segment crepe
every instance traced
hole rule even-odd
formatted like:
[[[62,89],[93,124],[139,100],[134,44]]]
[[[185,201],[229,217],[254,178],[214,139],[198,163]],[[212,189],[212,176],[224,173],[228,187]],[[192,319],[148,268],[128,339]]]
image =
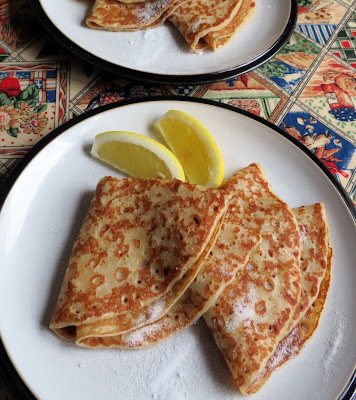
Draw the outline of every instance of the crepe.
[[[213,249],[194,281],[179,300],[164,317],[154,323],[150,324],[126,334],[102,338],[91,338],[83,340],[80,345],[88,347],[118,347],[137,348],[151,346],[167,339],[174,334],[188,327],[199,319],[202,314],[211,306],[224,288],[234,277],[237,270],[244,267],[248,259],[250,253],[260,241],[259,235],[229,221],[224,221],[219,236]]]
[[[179,6],[188,0],[148,0],[141,2],[127,3],[123,3],[116,0],[96,0],[91,12],[86,21],[87,25],[92,28],[116,31],[131,31],[152,28],[162,24],[173,12]]]
[[[293,209],[297,219],[299,227],[302,247],[301,256],[302,294],[300,298],[298,306],[293,317],[290,331],[286,337],[280,342],[273,356],[269,359],[265,368],[245,392],[249,395],[257,392],[267,381],[273,372],[287,361],[296,356],[304,347],[306,342],[316,329],[326,298],[330,282],[330,278],[332,255],[332,251],[329,241],[329,234],[326,216],[325,207],[321,202],[310,206]]]
[[[329,246],[329,233],[325,208],[324,203],[318,203],[305,207],[301,207],[293,209],[295,215],[298,223],[301,240],[301,267],[302,289],[301,295],[298,306],[295,310],[289,329],[291,331],[294,327],[305,314],[317,297],[319,292],[321,282],[324,277],[328,260]]]
[[[254,390],[249,393],[254,393],[261,388],[275,370],[280,367],[286,362],[295,357],[299,354],[313,334],[318,326],[322,312],[324,308],[330,286],[332,259],[333,254],[331,247],[329,251],[328,261],[324,277],[321,283],[320,290],[317,299],[307,311],[305,315],[292,331],[280,342],[274,355],[268,362],[266,367],[263,372],[257,384],[256,383],[253,388]]]
[[[286,335],[301,293],[300,257],[300,237],[296,219],[291,209],[271,191],[270,186],[260,165],[252,164],[237,173],[221,187],[233,194],[226,218],[258,233],[262,236],[262,243],[251,253],[249,262],[244,269],[238,271],[235,279],[225,289],[214,305],[203,317],[212,332],[216,342],[226,361],[241,392],[245,394],[247,389],[263,370],[268,360],[274,353],[279,342]]]
[[[238,11],[234,17],[228,25],[222,29],[210,32],[205,35],[203,39],[211,48],[215,50],[227,44],[233,37],[239,31],[252,19],[256,8],[256,4],[254,0],[242,0],[241,6]]]
[[[209,243],[205,248],[198,261],[183,275],[182,279],[175,283],[172,289],[158,300],[148,305],[133,312],[125,313],[109,319],[100,320],[90,324],[84,324],[76,328],[76,343],[79,344],[84,339],[91,337],[97,337],[112,336],[128,332],[143,326],[154,322],[163,317],[178,300],[193,281],[214,245],[219,234],[223,218],[221,218]]]
[[[161,179],[119,179],[107,177],[99,181],[96,191],[73,249],[50,325],[55,332],[64,337],[72,337],[76,326],[91,323],[134,311],[146,306],[164,296],[199,259],[210,240],[220,220],[225,213],[231,196],[225,191],[210,189],[176,180],[168,181]]]
[[[225,28],[232,20],[240,9],[243,0],[227,0],[223,1],[219,0],[190,0],[177,8],[169,18],[169,21],[173,23],[180,32],[193,51],[197,51],[206,48],[208,45],[203,39],[208,33]]]

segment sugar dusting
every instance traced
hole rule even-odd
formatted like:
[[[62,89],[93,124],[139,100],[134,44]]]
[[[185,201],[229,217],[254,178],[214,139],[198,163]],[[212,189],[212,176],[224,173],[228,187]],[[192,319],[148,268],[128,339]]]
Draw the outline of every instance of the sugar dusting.
[[[193,32],[197,32],[200,28],[201,25],[204,21],[199,18],[193,22],[192,23],[190,27],[192,31]]]
[[[217,347],[212,336],[204,322],[200,321],[187,330],[176,335],[170,339],[151,348],[136,350],[104,349],[93,352],[81,349],[82,357],[76,362],[78,370],[85,374],[95,368],[95,374],[93,378],[97,383],[91,399],[101,398],[104,392],[107,398],[116,399],[155,400],[214,400],[218,399],[231,400],[241,400],[245,398],[238,390],[221,353]],[[266,393],[261,392],[248,398],[252,400],[267,400]]]
[[[126,345],[129,347],[132,347],[137,346],[143,343],[145,339],[150,337],[151,336],[152,336],[157,332],[161,330],[161,326],[157,323],[147,325],[137,329],[122,336]]]
[[[158,320],[159,319],[163,316],[165,312],[166,302],[164,298],[163,298],[151,304],[146,313],[140,313],[138,317],[133,319],[133,324],[138,325],[142,324],[143,323],[151,323]]]
[[[344,360],[347,359],[348,343],[350,343],[351,329],[351,324],[350,320],[347,316],[347,312],[341,308],[339,308],[333,312],[332,334],[325,340],[321,363],[322,373],[322,381],[321,390],[317,393],[313,393],[309,400],[322,400],[325,398],[325,394],[332,379],[333,375],[337,374],[341,368]]]
[[[256,292],[256,287],[249,283],[247,291],[243,300],[236,302],[233,309],[233,314],[226,319],[225,324],[226,329],[231,332],[234,332],[242,322],[244,326],[248,328],[251,327],[251,321],[254,321],[256,323],[262,322],[261,316],[257,314],[255,309],[255,305],[259,300],[258,294]]]
[[[149,1],[141,3],[136,15],[139,23],[146,23],[152,19],[155,16],[161,13],[163,9],[167,7],[171,2],[171,0],[156,0],[154,1]]]
[[[164,315],[165,311],[166,302],[164,299],[160,299],[152,304],[149,308],[148,311],[148,320],[151,321],[155,321],[162,317]]]
[[[303,225],[304,226],[299,226],[300,240],[302,245],[303,244],[306,242],[307,238],[307,233],[308,235],[306,227]]]
[[[339,356],[345,351],[346,343],[351,331],[350,325],[350,321],[346,318],[346,313],[341,309],[335,311],[334,315],[333,326],[333,332],[331,336],[325,343],[325,349],[322,362],[324,374],[324,381],[326,382],[328,378],[333,372],[337,371],[340,366],[342,362],[343,357]]]
[[[300,348],[297,343],[294,342],[297,340],[298,327],[296,327],[280,342],[273,356],[269,360],[267,364],[267,368],[274,369],[280,365],[281,363],[293,358],[297,355]]]

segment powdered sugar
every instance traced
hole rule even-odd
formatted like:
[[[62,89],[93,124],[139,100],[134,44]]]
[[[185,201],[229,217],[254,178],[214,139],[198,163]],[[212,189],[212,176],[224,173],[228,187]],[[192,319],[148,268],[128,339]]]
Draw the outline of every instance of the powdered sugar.
[[[191,28],[192,32],[196,32],[198,31],[200,27],[203,22],[201,19],[197,19],[196,21],[193,21],[190,28]]]
[[[326,379],[331,373],[339,368],[341,361],[340,355],[345,349],[345,345],[347,338],[350,333],[350,324],[343,311],[340,309],[335,312],[333,324],[333,331],[332,335],[325,343],[325,350],[322,363],[325,376]]]
[[[267,365],[270,369],[274,369],[279,366],[281,363],[286,361],[296,356],[300,347],[296,341],[297,339],[298,327],[296,327],[280,342],[273,356],[268,361]]]
[[[307,233],[308,235],[306,227],[303,225],[304,226],[299,226],[300,240],[302,245],[303,244],[306,242],[307,238]]]
[[[262,322],[261,316],[257,314],[255,308],[255,304],[259,301],[259,297],[256,291],[256,287],[252,284],[249,283],[247,292],[243,299],[236,301],[233,310],[233,314],[226,319],[225,324],[226,329],[231,332],[234,332],[241,323],[242,321],[245,327],[251,327],[251,321],[254,321],[256,323]]]
[[[332,320],[331,334],[327,338],[324,343],[322,354],[322,358],[320,361],[320,366],[322,374],[322,383],[318,392],[313,394],[310,398],[310,400],[323,400],[325,397],[330,383],[333,376],[337,376],[343,368],[344,361],[348,359],[348,352],[353,352],[353,346],[349,347],[350,339],[354,346],[354,338],[351,337],[351,319],[347,316],[348,312],[341,308],[339,308],[330,316]],[[347,379],[346,374],[344,379]]]
[[[148,320],[153,322],[157,320],[163,316],[165,312],[166,301],[164,299],[160,299],[152,304],[149,308],[148,313]]]
[[[143,343],[145,339],[156,333],[156,332],[161,330],[160,324],[156,323],[157,324],[152,324],[144,326],[133,331],[123,335],[123,337],[125,344],[129,347],[137,346]]]
[[[154,17],[162,12],[164,8],[165,8],[170,4],[172,0],[158,0],[152,1],[147,1],[146,2],[140,3],[140,7],[137,11],[137,14],[138,22],[144,24],[151,20]]]

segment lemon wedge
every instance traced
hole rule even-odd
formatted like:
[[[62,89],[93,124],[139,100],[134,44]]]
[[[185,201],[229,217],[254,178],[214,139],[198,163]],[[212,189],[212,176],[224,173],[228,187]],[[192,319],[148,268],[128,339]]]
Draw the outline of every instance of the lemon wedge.
[[[171,150],[176,156],[183,167],[184,172],[190,183],[199,184],[208,187],[218,188],[222,183],[224,176],[224,162],[220,151],[215,141],[207,129],[198,121],[189,115],[183,112],[175,110],[170,110],[159,119],[154,125],[160,133]]]
[[[164,178],[168,180],[175,178],[184,181],[185,177],[183,169],[180,163],[174,154],[163,145],[148,137],[136,133],[121,131],[110,131],[99,134],[95,137],[91,151],[91,155],[119,169],[129,175],[134,177],[147,178]]]

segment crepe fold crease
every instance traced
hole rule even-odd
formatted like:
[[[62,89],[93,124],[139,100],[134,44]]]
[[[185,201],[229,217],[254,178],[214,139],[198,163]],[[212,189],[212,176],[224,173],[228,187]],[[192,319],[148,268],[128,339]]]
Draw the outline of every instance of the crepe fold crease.
[[[129,332],[140,327],[154,322],[163,317],[173,306],[193,281],[200,270],[208,255],[215,243],[220,230],[223,218],[221,218],[209,242],[200,257],[194,264],[172,288],[168,293],[146,306],[134,311],[116,316],[117,317],[97,321],[93,323],[80,325],[76,329],[76,342],[78,345],[85,344],[84,339],[110,336],[114,336]]]
[[[232,222],[224,220],[215,244],[194,280],[179,299],[167,313],[157,321],[125,334],[113,336],[89,338],[81,341],[80,346],[100,348],[105,347],[134,348],[141,348],[154,345],[189,327],[200,318],[213,303],[226,286],[234,277],[239,269],[243,268],[247,262],[249,255],[261,240],[259,235],[242,227],[237,226]]]
[[[62,337],[76,338],[76,327],[98,323],[104,334],[110,332],[114,318],[137,312],[162,299],[169,293],[174,293],[177,298],[182,295],[187,285],[186,279],[180,289],[172,290],[188,273],[193,279],[207,254],[207,246],[213,246],[231,196],[227,191],[206,188],[177,180],[167,181],[160,179],[119,179],[107,177],[100,180],[74,246],[64,278],[57,303],[49,327]]]
[[[200,50],[207,47],[208,43],[203,40],[208,33],[224,29],[232,20],[240,9],[243,0],[227,0],[223,1],[217,0],[189,0],[189,1],[178,7],[172,14],[168,20],[173,23],[183,36],[185,40],[193,50]]]
[[[230,22],[224,27],[222,29],[214,30],[209,31],[202,39],[211,48],[215,50],[227,44],[253,17],[256,9],[256,4],[254,0],[242,0],[241,5],[237,12]]]

